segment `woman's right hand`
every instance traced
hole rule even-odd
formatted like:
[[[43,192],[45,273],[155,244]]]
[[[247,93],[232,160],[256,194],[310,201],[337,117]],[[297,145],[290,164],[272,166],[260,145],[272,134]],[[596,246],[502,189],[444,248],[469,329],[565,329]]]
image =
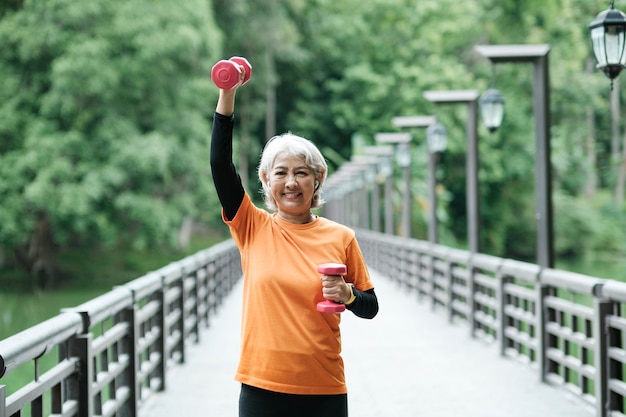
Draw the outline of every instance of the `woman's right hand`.
[[[242,85],[245,78],[245,71],[243,66],[235,63],[239,70],[239,80],[237,84],[235,86],[230,89],[220,89],[220,93],[222,91],[235,91]]]

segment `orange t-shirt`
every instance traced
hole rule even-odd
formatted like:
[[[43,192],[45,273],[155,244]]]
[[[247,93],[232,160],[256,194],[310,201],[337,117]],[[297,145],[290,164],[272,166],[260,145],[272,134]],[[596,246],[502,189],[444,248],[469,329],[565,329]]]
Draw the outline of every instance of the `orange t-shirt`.
[[[319,313],[315,305],[323,299],[320,275],[317,271],[317,264],[332,262],[345,264],[347,268],[346,281],[353,283],[358,290],[364,291],[374,288],[353,231],[347,227],[321,217],[307,224],[292,224],[255,206],[246,193],[235,217],[230,221],[224,218],[241,253],[244,278],[242,317],[241,355],[235,379],[242,383],[271,391],[295,394],[343,394],[347,392],[343,361],[341,357],[340,314]]]

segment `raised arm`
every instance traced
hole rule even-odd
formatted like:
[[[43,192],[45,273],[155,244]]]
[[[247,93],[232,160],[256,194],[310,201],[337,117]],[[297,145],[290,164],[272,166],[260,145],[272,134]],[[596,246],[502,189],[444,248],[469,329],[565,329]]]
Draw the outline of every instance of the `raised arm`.
[[[232,161],[232,136],[234,121],[234,107],[236,91],[243,79],[243,75],[240,83],[232,89],[228,90],[220,89],[212,129],[210,161],[213,179],[220,202],[223,208],[225,217],[230,221],[234,218],[243,200],[245,192],[240,178]]]

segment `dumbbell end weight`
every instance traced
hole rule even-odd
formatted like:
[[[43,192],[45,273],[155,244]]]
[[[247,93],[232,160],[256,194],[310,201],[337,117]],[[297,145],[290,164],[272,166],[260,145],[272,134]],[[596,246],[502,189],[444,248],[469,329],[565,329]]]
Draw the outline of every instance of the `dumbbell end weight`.
[[[240,71],[235,62],[228,60],[221,60],[215,64],[212,68],[211,73],[211,77],[216,86],[221,89],[232,89],[239,81],[239,77]]]
[[[346,308],[344,304],[337,303],[329,300],[318,302],[316,307],[317,311],[324,313],[339,313],[344,312]]]
[[[347,272],[347,268],[345,265],[337,263],[325,263],[317,266],[317,272],[326,275],[342,275]]]
[[[250,80],[252,72],[252,66],[248,60],[246,58],[238,56],[234,56],[229,59],[229,60],[236,63],[237,64],[242,66],[244,71],[244,78],[242,84],[243,85],[247,83]]]

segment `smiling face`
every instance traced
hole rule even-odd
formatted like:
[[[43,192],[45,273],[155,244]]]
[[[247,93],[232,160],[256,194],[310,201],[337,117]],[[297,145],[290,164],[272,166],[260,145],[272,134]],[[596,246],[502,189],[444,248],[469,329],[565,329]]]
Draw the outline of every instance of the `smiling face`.
[[[271,196],[275,202],[278,211],[278,215],[283,219],[295,223],[306,223],[312,220],[311,207],[317,181],[314,170],[307,166],[303,158],[290,155],[284,152],[277,155],[272,168],[266,178],[266,183],[269,187]]]
[[[270,210],[277,210],[280,217],[298,223],[307,222],[313,219],[309,211],[313,208],[319,208],[325,203],[321,196],[323,183],[326,178],[328,169],[325,159],[317,147],[310,141],[302,137],[287,132],[270,139],[264,148],[258,168],[258,175],[263,187],[263,193],[265,204]]]

